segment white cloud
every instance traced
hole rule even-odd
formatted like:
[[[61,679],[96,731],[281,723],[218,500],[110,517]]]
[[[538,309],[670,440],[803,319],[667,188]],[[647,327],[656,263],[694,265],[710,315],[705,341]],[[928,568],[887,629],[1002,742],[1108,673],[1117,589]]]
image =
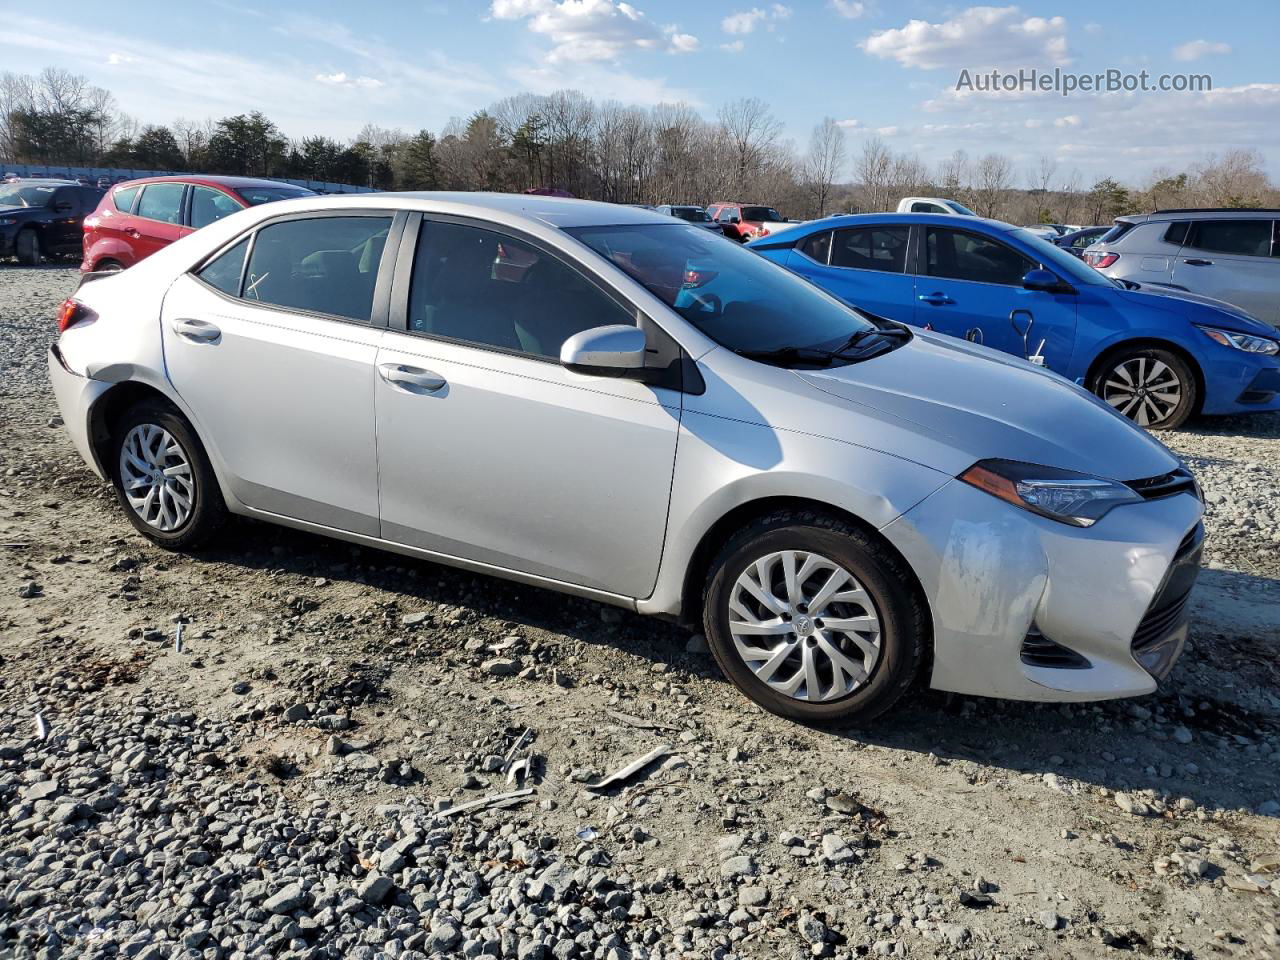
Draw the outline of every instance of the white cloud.
[[[677,32],[675,27],[661,28],[630,3],[612,0],[491,0],[490,15],[498,20],[527,20],[530,31],[550,39],[553,46],[547,58],[549,62],[595,62],[616,60],[625,53],[634,50],[656,50],[665,47],[672,52],[689,52],[697,48],[697,39],[691,35]]]
[[[1082,121],[1081,117],[1077,115],[1066,115],[1054,119],[1053,124],[1057,128],[1077,127],[1081,125]]]
[[[858,0],[830,0],[830,5],[839,16],[849,19],[858,19],[866,13],[866,5]]]
[[[883,126],[876,129],[876,133],[881,136],[888,137],[893,137],[899,134],[901,128],[897,126]]]
[[[1222,55],[1232,53],[1232,48],[1229,44],[1222,42],[1213,42],[1200,39],[1185,43],[1173,49],[1174,59],[1185,62],[1194,61],[1208,55]]]
[[[109,65],[117,65],[135,62],[136,58],[128,55],[113,52],[108,55],[106,63]]]
[[[773,30],[772,21],[779,21],[789,19],[793,12],[791,8],[781,3],[776,3],[767,9],[757,8],[733,13],[723,18],[721,24],[723,31],[732,35],[744,35],[753,33],[758,26],[768,23],[768,29]]]
[[[854,129],[861,128],[862,125],[860,120],[853,118],[837,120],[836,125],[845,129]]]
[[[746,46],[742,40],[736,40],[734,41],[720,44],[720,49],[724,50],[731,53],[742,53]]]
[[[368,89],[375,89],[384,86],[382,81],[372,77],[362,75],[352,76],[344,72],[336,72],[328,74],[321,73],[315,75],[315,80],[321,83],[332,86],[350,86]]]
[[[861,49],[874,56],[895,60],[903,66],[923,69],[954,68],[982,69],[996,66],[1063,65],[1070,63],[1066,43],[1067,21],[1062,17],[1023,17],[1021,8],[977,6],[966,9],[951,19],[940,23],[912,20],[903,27],[875,32],[860,43]]]

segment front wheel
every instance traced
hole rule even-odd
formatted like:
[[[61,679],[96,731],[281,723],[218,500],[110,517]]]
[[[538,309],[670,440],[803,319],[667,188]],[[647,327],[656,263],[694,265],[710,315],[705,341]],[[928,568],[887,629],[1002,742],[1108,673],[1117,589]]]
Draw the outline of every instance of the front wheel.
[[[773,713],[807,722],[824,723],[870,720],[892,707],[908,689],[922,663],[928,631],[926,611],[901,560],[882,544],[852,524],[818,513],[787,511],[761,518],[730,540],[712,565],[703,605],[704,628],[712,652],[724,673],[752,700]]]
[[[1191,369],[1183,358],[1169,350],[1156,347],[1131,347],[1121,349],[1107,357],[1089,385],[1092,391],[1119,412],[1141,426],[1151,429],[1171,429],[1182,426],[1195,410],[1197,399],[1197,384]]]
[[[155,401],[145,401],[129,409],[117,423],[112,434],[110,465],[117,496],[134,528],[158,545],[173,550],[191,549],[207,539],[224,522],[227,512],[212,467],[190,423],[172,407]]]
[[[20,263],[27,266],[38,266],[41,262],[41,252],[39,240],[35,230],[27,228],[20,231],[15,240],[15,254]]]

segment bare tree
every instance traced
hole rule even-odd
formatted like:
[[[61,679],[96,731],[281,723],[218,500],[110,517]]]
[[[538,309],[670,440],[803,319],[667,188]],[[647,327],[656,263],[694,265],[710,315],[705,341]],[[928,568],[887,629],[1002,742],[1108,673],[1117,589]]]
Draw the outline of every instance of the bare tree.
[[[757,97],[735,99],[723,105],[718,112],[717,116],[737,167],[732,188],[742,191],[765,157],[767,149],[774,143],[781,131],[783,125],[773,115],[767,104]]]
[[[868,212],[881,212],[889,208],[893,158],[891,152],[882,139],[873,135],[864,140],[861,151],[855,162],[855,178],[861,186],[863,193],[863,207]]]
[[[989,153],[980,160],[976,169],[975,178],[974,200],[979,214],[985,217],[996,217],[1013,183],[1013,165],[1008,157],[1001,154]]]
[[[844,130],[830,117],[824,117],[823,121],[813,129],[808,152],[802,166],[805,183],[816,206],[816,216],[821,217],[826,214],[827,204],[835,181],[845,166],[847,156]]]

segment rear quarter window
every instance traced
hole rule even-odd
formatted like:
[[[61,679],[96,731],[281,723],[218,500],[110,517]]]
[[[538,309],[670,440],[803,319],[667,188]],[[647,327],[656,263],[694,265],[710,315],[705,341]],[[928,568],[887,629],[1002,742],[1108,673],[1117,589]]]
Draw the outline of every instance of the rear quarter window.
[[[112,201],[113,205],[117,211],[126,214],[131,212],[140,188],[136,186],[117,189],[112,196]]]
[[[1170,224],[1166,230],[1163,238],[1166,243],[1177,245],[1182,245],[1185,243],[1189,225],[1189,221],[1179,221]]]

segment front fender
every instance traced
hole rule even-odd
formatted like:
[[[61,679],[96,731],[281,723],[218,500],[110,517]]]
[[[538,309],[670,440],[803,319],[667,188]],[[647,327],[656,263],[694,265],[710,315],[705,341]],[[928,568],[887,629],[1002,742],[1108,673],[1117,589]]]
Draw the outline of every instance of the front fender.
[[[945,474],[904,459],[838,440],[686,410],[681,422],[666,538],[657,582],[652,596],[636,604],[641,613],[680,615],[686,575],[702,541],[723,517],[743,506],[777,498],[821,503],[856,517],[877,529],[886,525],[952,479]]]

